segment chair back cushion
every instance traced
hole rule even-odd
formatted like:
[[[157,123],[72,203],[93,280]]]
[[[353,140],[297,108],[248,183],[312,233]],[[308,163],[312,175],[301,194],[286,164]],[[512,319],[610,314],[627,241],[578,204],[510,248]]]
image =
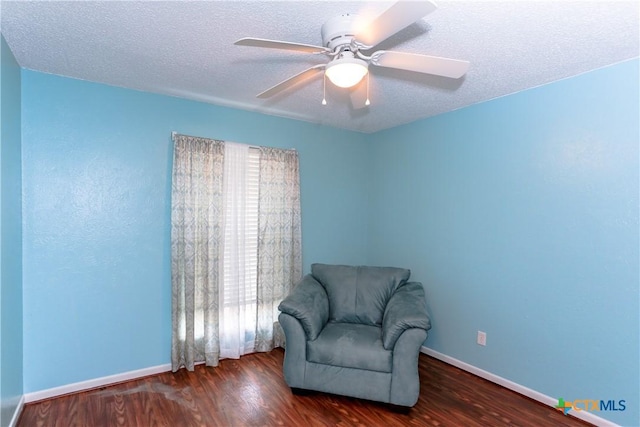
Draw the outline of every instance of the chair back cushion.
[[[325,287],[329,300],[329,321],[335,322],[356,323],[381,326],[386,304],[397,288],[408,280],[410,275],[410,270],[406,269],[387,267],[348,266],[338,265],[313,264],[311,268],[312,275]]]

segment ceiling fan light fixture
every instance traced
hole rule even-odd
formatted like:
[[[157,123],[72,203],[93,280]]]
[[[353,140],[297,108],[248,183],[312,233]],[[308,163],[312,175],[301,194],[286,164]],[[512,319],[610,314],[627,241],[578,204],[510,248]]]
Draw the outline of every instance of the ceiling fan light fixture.
[[[359,83],[368,72],[368,65],[366,61],[357,58],[349,57],[343,57],[334,60],[327,65],[325,73],[331,82],[335,85],[342,88],[349,88],[354,86]]]
[[[469,67],[469,62],[455,59],[410,53],[380,50],[365,55],[361,52],[369,52],[381,43],[436,9],[436,5],[430,0],[420,1],[398,1],[371,21],[368,17],[346,14],[332,18],[325,22],[321,29],[322,45],[318,46],[284,41],[245,37],[235,42],[236,45],[287,50],[315,54],[323,54],[329,58],[329,62],[315,65],[290,77],[257,95],[261,99],[268,98],[323,73],[323,93],[326,92],[326,78],[339,88],[354,88],[367,76],[365,100],[363,96],[363,87],[350,91],[351,104],[354,109],[363,108],[372,104],[369,98],[369,65],[395,70],[401,70],[458,79],[466,73]],[[326,97],[323,96],[322,105],[326,105]]]

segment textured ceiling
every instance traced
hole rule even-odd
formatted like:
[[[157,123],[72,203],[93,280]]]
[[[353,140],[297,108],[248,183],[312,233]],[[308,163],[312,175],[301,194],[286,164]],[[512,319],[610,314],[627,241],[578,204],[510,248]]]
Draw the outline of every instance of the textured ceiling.
[[[361,110],[352,109],[347,94],[327,83],[327,106],[322,106],[322,76],[268,100],[255,99],[256,94],[315,64],[326,62],[325,56],[232,45],[234,41],[243,37],[269,38],[317,45],[321,44],[320,27],[328,19],[344,13],[355,13],[376,16],[394,2],[261,1],[143,2],[23,2],[1,1],[1,31],[20,65],[24,68],[112,85],[181,97],[364,132],[377,131],[544,84],[639,56],[639,3],[610,1],[439,1],[437,10],[379,45],[384,49],[469,60],[472,66],[466,76],[458,80],[371,67],[371,106]]]

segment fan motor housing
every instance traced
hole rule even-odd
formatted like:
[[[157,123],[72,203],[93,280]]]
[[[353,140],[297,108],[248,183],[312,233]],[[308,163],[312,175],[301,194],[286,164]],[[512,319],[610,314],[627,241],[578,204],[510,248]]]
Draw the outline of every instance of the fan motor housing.
[[[355,23],[359,15],[345,14],[343,15],[332,18],[323,24],[321,28],[321,33],[323,42],[323,46],[327,47],[332,50],[339,46],[350,45],[352,40],[355,36]]]

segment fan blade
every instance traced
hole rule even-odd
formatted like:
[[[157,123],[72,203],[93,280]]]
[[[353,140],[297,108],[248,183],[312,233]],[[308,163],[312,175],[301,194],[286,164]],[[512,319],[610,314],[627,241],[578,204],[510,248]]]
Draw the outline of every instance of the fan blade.
[[[295,85],[311,78],[316,75],[327,66],[324,64],[320,64],[305,70],[298,74],[293,76],[288,79],[283,81],[261,93],[257,95],[257,98],[268,98]]]
[[[355,37],[355,42],[361,49],[366,50],[376,45],[430,13],[436,10],[437,6],[432,1],[401,1],[396,3],[372,21],[367,24]]]
[[[417,54],[387,51],[377,51],[372,55],[371,64],[383,67],[398,69],[453,78],[461,78],[467,71],[470,64],[468,61]]]
[[[234,43],[235,45],[268,48],[281,49],[309,53],[319,53],[330,52],[330,49],[320,46],[273,40],[254,38],[243,38],[238,40]]]
[[[362,81],[351,89],[350,94],[351,105],[354,110],[362,109],[368,106],[366,102],[368,99],[367,80],[370,76],[365,77]]]

